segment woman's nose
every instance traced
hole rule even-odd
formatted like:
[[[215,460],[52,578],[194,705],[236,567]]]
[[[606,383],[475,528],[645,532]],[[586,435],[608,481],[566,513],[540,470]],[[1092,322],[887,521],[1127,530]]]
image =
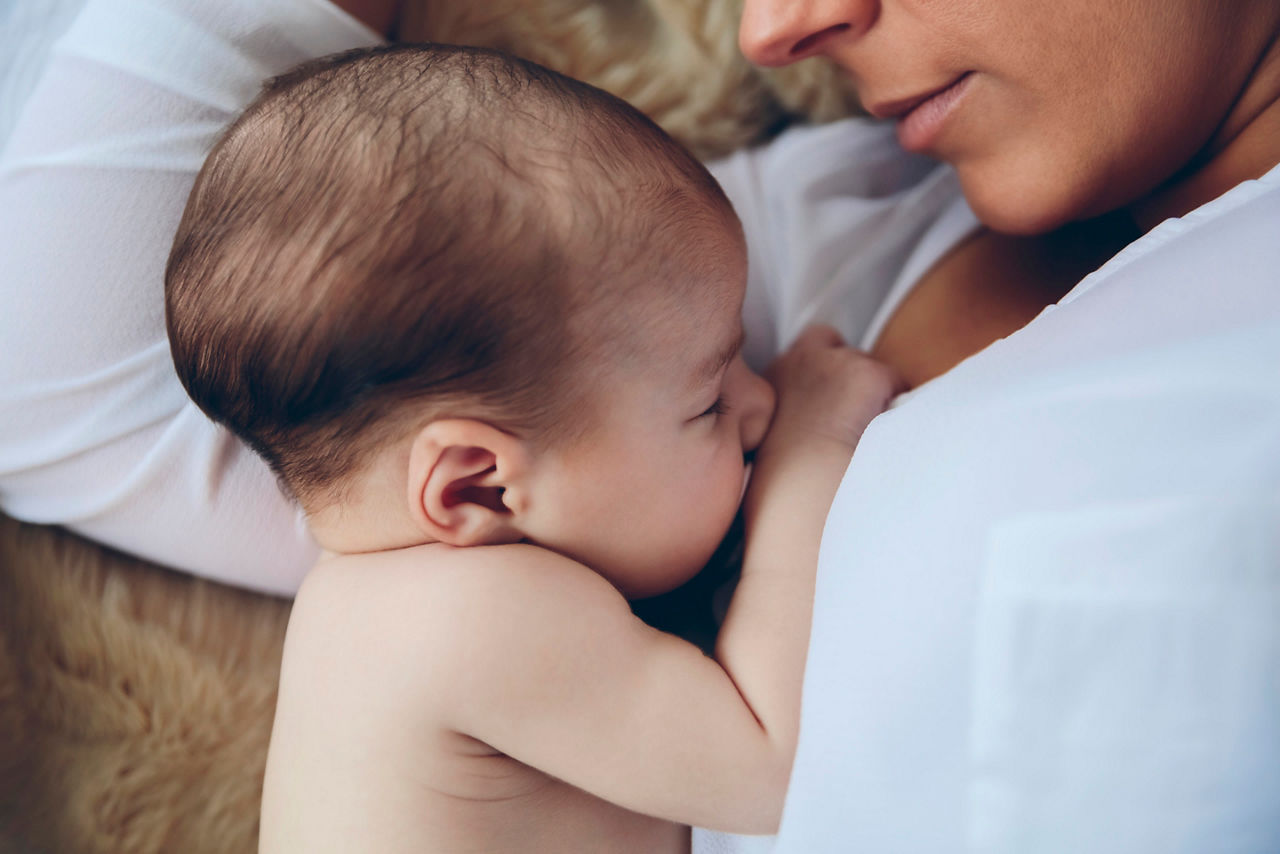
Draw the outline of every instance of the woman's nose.
[[[739,31],[739,46],[748,59],[761,66],[779,66],[829,50],[832,42],[865,33],[875,22],[880,10],[880,0],[745,0]]]
[[[771,422],[776,400],[776,394],[771,384],[761,376],[742,366],[747,375],[747,384],[742,393],[743,414],[741,420],[742,445],[745,451],[753,451],[759,446],[767,432]]]

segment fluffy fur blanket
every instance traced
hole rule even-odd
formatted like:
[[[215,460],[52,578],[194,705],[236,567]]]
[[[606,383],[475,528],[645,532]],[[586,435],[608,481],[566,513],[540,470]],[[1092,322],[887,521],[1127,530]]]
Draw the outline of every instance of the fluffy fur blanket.
[[[0,852],[104,853],[109,852],[253,852],[256,848],[258,802],[288,603],[184,577],[94,546],[64,532],[24,525],[0,517]],[[503,48],[602,86],[632,101],[702,156],[716,155],[763,138],[794,117],[825,120],[849,113],[854,103],[831,68],[813,61],[773,74],[752,69],[736,52],[737,0],[467,0],[463,2],[408,1],[399,28],[400,39],[481,44]]]

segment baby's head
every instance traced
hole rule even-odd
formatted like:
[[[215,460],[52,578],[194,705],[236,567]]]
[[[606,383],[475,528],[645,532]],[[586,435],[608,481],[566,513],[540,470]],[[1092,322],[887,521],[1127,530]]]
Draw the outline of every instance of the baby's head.
[[[439,46],[398,46],[353,52],[309,63],[273,81],[216,144],[193,188],[166,271],[166,309],[175,366],[193,401],[259,451],[306,510],[320,543],[335,551],[369,551],[434,541],[460,546],[530,540],[593,566],[631,596],[667,590],[696,571],[728,527],[740,495],[744,459],[767,427],[773,396],[737,357],[746,259],[740,229],[727,201],[706,170],[641,114],[600,90],[493,51]]]

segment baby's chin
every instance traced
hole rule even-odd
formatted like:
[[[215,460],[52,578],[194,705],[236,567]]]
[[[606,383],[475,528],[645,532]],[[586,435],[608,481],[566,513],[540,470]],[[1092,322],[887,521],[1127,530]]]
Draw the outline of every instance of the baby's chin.
[[[651,565],[644,571],[632,573],[631,583],[625,586],[614,583],[628,600],[637,601],[667,594],[685,585],[705,571],[716,573],[718,578],[740,568],[742,556],[742,529],[738,523],[740,516],[739,511],[721,527],[713,545],[705,546],[693,554],[676,561],[668,561],[662,565]],[[736,507],[740,512],[752,471],[752,463],[746,463]]]
[[[690,582],[706,569],[723,569],[731,563],[736,567],[741,563],[741,530],[737,523],[753,466],[748,462],[744,467],[741,483],[728,487],[737,491],[736,500],[732,505],[727,504],[732,494],[725,496],[724,512],[732,511],[727,518],[713,522],[690,534],[689,539],[683,542],[672,541],[672,531],[649,538],[647,542],[655,546],[640,554],[630,552],[614,554],[612,564],[598,563],[594,565],[595,570],[618,589],[628,600],[637,601],[667,594]]]
[[[642,577],[630,579],[625,585],[615,583],[626,599],[633,601],[648,599],[669,593],[683,586],[699,574],[714,554],[714,550],[706,554],[704,559],[699,562],[687,565],[683,563],[679,568],[673,569],[670,564],[652,567],[650,571],[636,574]]]

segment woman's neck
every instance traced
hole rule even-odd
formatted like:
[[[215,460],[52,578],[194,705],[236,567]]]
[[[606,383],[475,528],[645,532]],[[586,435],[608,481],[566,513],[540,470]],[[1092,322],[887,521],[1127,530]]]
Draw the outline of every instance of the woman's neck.
[[[1280,163],[1280,21],[1270,23],[1270,36],[1253,71],[1229,113],[1205,146],[1189,165],[1158,190],[1133,205],[1129,209],[1140,230],[1146,232],[1165,219],[1181,216],[1218,197],[1243,181],[1259,178]]]

